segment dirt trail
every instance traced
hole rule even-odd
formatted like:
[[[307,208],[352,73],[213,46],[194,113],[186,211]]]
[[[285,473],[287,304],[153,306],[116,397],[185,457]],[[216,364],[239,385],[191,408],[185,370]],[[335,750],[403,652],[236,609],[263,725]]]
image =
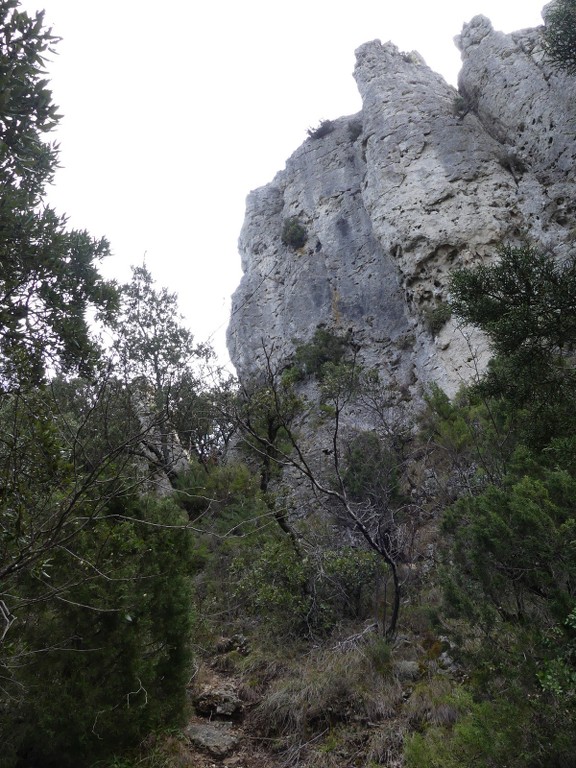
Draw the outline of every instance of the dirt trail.
[[[280,768],[281,762],[273,759],[262,747],[262,740],[248,730],[245,723],[246,705],[241,696],[242,684],[241,679],[230,673],[218,671],[209,666],[202,666],[189,690],[194,712],[184,730],[187,742],[186,749],[186,762],[182,762],[182,768]]]

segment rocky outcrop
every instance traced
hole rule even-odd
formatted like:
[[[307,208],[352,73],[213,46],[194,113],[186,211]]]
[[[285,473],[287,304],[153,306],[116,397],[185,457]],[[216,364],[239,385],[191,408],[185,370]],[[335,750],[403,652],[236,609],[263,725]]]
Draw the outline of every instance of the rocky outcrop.
[[[308,340],[321,323],[338,332],[352,332],[365,364],[377,367],[390,383],[417,396],[425,382],[436,381],[451,393],[487,360],[487,349],[481,337],[470,329],[459,328],[452,318],[442,326],[430,321],[447,297],[447,278],[452,268],[494,258],[499,242],[519,243],[526,237],[563,257],[576,225],[573,165],[576,153],[576,78],[554,72],[545,61],[538,28],[507,35],[494,31],[486,18],[479,16],[466,25],[456,40],[463,59],[458,91],[429,69],[417,53],[403,54],[392,43],[369,42],[358,49],[355,76],[364,106],[360,114],[326,123],[301,146],[269,185],[250,193],[239,243],[244,275],[234,297],[228,340],[231,357],[242,379],[254,374],[263,363],[265,349],[278,362],[292,354],[295,340]],[[295,245],[282,236],[285,222],[293,217],[306,231],[306,243]]]
[[[243,713],[243,704],[237,692],[233,686],[228,684],[224,684],[220,686],[209,685],[205,686],[198,692],[194,698],[194,706],[197,713],[205,717],[216,717],[237,718]]]
[[[239,739],[234,731],[231,723],[225,722],[193,722],[188,725],[184,731],[184,733],[190,741],[193,746],[207,753],[216,758],[222,758],[229,754],[238,747]]]

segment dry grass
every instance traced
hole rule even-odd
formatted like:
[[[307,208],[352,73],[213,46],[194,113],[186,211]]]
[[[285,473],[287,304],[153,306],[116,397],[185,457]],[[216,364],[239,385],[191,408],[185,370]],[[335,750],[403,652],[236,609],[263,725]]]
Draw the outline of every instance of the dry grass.
[[[281,649],[278,645],[275,649],[267,650],[263,648],[255,649],[250,655],[243,659],[239,669],[245,687],[249,687],[258,693],[262,693],[269,687],[272,682],[290,674],[293,669],[300,663],[301,656],[295,648],[291,646],[288,653],[283,654]]]
[[[392,717],[402,701],[402,689],[400,684],[390,673],[389,656],[378,644],[379,640],[375,638],[367,643],[350,648],[317,651],[293,668],[290,674],[272,684],[262,701],[252,714],[252,722],[258,731],[268,736],[296,736],[302,739],[312,733],[319,733],[338,723],[368,723]]]
[[[400,768],[403,764],[402,758],[404,738],[407,731],[406,727],[406,723],[401,720],[392,720],[381,725],[372,735],[369,740],[366,758],[367,760],[367,765],[383,765],[389,768]]]
[[[426,724],[431,725],[453,725],[458,718],[459,712],[451,695],[454,689],[454,682],[443,676],[435,676],[417,685],[406,703],[405,709],[408,720],[412,725],[419,726]]]
[[[197,757],[190,750],[187,740],[181,735],[169,735],[155,735],[146,740],[142,745],[142,751],[140,755],[131,759],[121,760],[115,760],[105,768],[207,768],[208,763],[198,762]]]

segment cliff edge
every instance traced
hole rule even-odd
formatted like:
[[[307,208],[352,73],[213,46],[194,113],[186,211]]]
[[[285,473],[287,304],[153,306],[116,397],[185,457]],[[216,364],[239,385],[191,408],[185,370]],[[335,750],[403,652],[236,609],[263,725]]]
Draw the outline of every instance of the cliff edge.
[[[451,394],[487,360],[487,347],[478,333],[446,318],[447,279],[451,269],[495,258],[500,242],[519,243],[526,238],[562,257],[573,238],[576,225],[574,166],[576,155],[576,78],[553,70],[543,56],[540,28],[505,34],[495,31],[486,17],[476,16],[456,39],[463,61],[458,91],[433,72],[417,53],[401,53],[392,43],[368,42],[356,50],[355,78],[364,104],[359,114],[326,122],[297,149],[271,183],[250,193],[239,244],[244,275],[234,295],[228,335],[228,350],[242,380],[258,372],[266,351],[278,363],[292,354],[295,340],[308,341],[319,324],[341,333],[351,332],[365,364],[377,367],[390,384],[416,396],[433,380]],[[294,222],[305,234],[305,243],[286,239],[286,222]]]

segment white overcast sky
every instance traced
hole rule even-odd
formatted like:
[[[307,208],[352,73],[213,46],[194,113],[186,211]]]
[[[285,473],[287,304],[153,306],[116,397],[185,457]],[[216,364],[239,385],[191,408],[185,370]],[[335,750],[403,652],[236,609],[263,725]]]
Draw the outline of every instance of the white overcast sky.
[[[455,85],[461,59],[452,39],[476,13],[489,16],[496,29],[508,31],[541,24],[542,0],[345,0],[292,0],[285,2],[266,0],[176,0],[163,4],[146,0],[21,0],[21,7],[29,11],[46,9],[46,21],[62,39],[48,69],[54,96],[63,117],[55,137],[61,144],[61,166],[48,200],[59,212],[68,214],[70,226],[110,239],[113,256],[104,263],[103,272],[124,282],[130,275],[129,267],[145,260],[158,283],[178,293],[182,311],[199,342],[211,338],[221,358],[225,359],[224,332],[228,321],[229,299],[241,276],[237,244],[247,192],[270,181],[305,138],[307,128],[327,119],[355,113],[361,105],[352,75],[355,48],[370,39],[391,40],[403,51],[418,50],[429,65]]]

